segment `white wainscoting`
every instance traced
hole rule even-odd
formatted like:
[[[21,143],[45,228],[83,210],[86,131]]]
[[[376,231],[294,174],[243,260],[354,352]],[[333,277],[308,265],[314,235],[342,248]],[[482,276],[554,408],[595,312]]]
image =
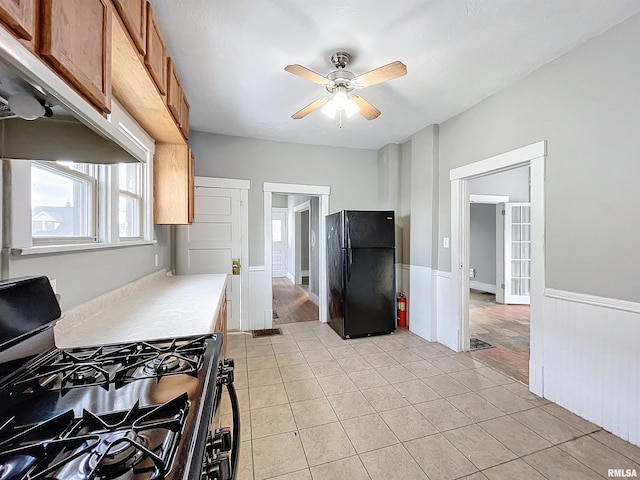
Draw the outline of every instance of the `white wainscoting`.
[[[271,328],[272,324],[272,304],[264,305],[265,294],[264,290],[265,280],[265,270],[264,266],[253,266],[249,268],[248,292],[249,316],[246,330],[253,330]]]
[[[437,271],[435,275],[436,285],[436,325],[437,333],[436,340],[440,343],[452,349],[456,349],[458,332],[458,322],[454,315],[452,310],[451,287],[452,277],[451,272],[441,271]]]
[[[636,445],[640,445],[640,349],[638,343],[640,332],[640,304],[550,289],[546,289],[544,299],[543,353],[544,363],[544,396],[550,400]]]
[[[431,306],[433,295],[433,281],[432,269],[428,267],[413,265],[409,265],[409,274],[411,281],[409,286],[408,303],[411,314],[409,322],[409,330],[414,333],[430,341],[436,341],[436,334],[435,323]]]

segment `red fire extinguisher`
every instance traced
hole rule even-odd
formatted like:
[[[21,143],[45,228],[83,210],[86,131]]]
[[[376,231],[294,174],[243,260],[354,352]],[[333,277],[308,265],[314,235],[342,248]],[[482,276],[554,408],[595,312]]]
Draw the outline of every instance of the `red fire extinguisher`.
[[[400,329],[406,327],[406,297],[403,292],[399,292],[397,300],[397,325]]]

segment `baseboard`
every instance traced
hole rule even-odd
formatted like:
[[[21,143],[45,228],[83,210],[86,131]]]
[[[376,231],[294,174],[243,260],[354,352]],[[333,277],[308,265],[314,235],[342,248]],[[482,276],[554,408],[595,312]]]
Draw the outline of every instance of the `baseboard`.
[[[319,306],[319,297],[317,294],[310,292],[309,293],[309,300],[315,304],[317,306]]]
[[[473,280],[470,280],[469,285],[471,289],[473,289],[477,290],[494,294],[496,294],[496,285],[494,284],[489,284]]]

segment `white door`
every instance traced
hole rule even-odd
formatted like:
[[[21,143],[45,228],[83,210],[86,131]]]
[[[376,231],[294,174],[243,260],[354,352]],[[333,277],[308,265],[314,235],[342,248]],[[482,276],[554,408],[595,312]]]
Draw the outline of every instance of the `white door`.
[[[288,213],[287,209],[279,208],[273,208],[272,213],[272,277],[285,277],[287,274],[287,259],[288,225],[287,219]]]
[[[504,266],[504,304],[530,304],[531,272],[531,203],[505,203],[504,244],[505,259]]]
[[[222,273],[231,274],[227,295],[227,326],[228,330],[240,328],[241,308],[241,283],[240,268],[247,267],[240,265],[241,249],[240,190],[234,189],[195,186],[195,221],[189,226],[178,226],[176,236],[176,270],[178,274],[199,274]],[[236,260],[239,267],[234,273],[233,264]]]

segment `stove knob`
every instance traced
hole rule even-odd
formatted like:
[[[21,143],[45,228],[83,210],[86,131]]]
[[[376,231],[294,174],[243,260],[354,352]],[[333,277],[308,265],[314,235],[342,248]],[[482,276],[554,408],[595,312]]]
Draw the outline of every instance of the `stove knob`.
[[[231,431],[229,427],[224,427],[215,430],[213,437],[211,441],[211,445],[215,453],[220,452],[227,452],[231,450],[232,446],[232,440]]]
[[[216,458],[207,460],[204,465],[202,471],[201,480],[229,480],[232,478],[231,473],[231,463],[227,453],[216,456]]]

